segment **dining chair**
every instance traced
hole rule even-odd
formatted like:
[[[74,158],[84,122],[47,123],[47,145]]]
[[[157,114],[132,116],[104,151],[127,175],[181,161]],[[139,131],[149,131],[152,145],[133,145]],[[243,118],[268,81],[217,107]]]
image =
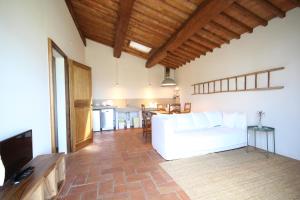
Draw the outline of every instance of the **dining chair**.
[[[142,112],[146,110],[145,107],[145,105],[143,104],[141,104],[141,108]]]
[[[186,103],[184,104],[184,108],[183,112],[186,113],[190,113],[191,111],[191,103]]]
[[[169,107],[169,112],[170,114],[175,113],[181,113],[181,104],[179,103],[173,103],[175,104],[170,104]]]
[[[147,136],[152,134],[151,120],[152,116],[150,112],[144,111],[143,113],[142,111],[143,123],[143,136],[145,140],[146,142],[147,140]]]
[[[166,109],[164,105],[165,104],[157,104],[157,110],[160,111],[166,111]]]
[[[144,116],[146,111],[145,106],[144,104],[141,104],[142,118],[142,122],[143,134],[144,137],[144,131],[145,123]]]

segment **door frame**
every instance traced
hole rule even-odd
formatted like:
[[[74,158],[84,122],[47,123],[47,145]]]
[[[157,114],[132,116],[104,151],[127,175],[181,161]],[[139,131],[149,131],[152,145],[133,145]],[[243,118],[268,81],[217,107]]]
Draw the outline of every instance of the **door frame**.
[[[69,93],[69,71],[68,58],[67,56],[52,39],[48,38],[48,54],[49,76],[49,81],[50,103],[50,117],[51,139],[51,149],[52,153],[57,153],[55,144],[56,138],[55,132],[56,128],[55,119],[55,107],[56,109],[55,102],[56,97],[55,86],[55,82],[53,59],[53,50],[55,50],[64,58],[65,78],[65,87],[66,109],[66,125],[67,131],[66,129],[67,135],[66,134],[67,148],[67,152],[64,153],[69,153],[70,151],[71,144],[70,119],[70,107],[69,98],[70,100]]]

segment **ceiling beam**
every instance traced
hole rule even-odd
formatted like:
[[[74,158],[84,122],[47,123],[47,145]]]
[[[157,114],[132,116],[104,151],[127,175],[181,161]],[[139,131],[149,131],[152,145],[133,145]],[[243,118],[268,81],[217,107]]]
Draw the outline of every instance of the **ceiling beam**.
[[[186,52],[187,53],[188,53],[195,56],[205,55],[205,52],[199,51],[196,50],[190,47],[185,44],[181,45],[179,48],[178,46],[179,51],[180,49]]]
[[[231,16],[225,13],[222,13],[221,16],[223,16],[223,17],[228,19],[229,20],[233,23],[234,23],[247,30],[247,32],[253,33],[251,32],[253,32],[253,28],[250,26],[246,24]]]
[[[224,1],[214,0],[206,0],[200,4],[196,10],[192,15],[182,26],[176,33],[172,35],[170,39],[160,48],[153,52],[147,61],[146,67],[151,67],[160,62],[166,55],[166,51],[171,51],[175,49],[206,25],[215,17],[231,5],[236,0],[228,0]]]
[[[166,67],[175,69],[179,67],[178,66],[170,63],[164,60],[160,61],[160,64],[164,65]]]
[[[65,0],[67,6],[73,20],[78,31],[82,41],[84,45],[85,47],[86,45],[86,39],[84,35],[79,26],[75,13],[72,6],[71,0]]]
[[[195,60],[195,57],[194,57],[187,55],[180,53],[182,52],[173,51],[172,54],[179,56],[183,58],[186,58],[184,59],[188,61]]]
[[[168,53],[172,56],[176,56],[179,57],[179,58],[184,60],[186,62],[190,62],[190,59],[192,59],[181,54],[177,54],[174,52],[170,52]]]
[[[226,34],[232,35],[230,36],[234,38],[240,39],[240,34],[237,33],[224,26],[220,23],[219,23],[212,21],[211,24],[212,27],[216,29],[225,33]]]
[[[173,54],[169,53],[167,57],[181,63],[185,63],[186,61],[186,59],[183,59]]]
[[[197,42],[197,41],[204,44],[205,42],[205,46],[210,48],[212,49],[216,47],[220,48],[221,46],[220,44],[215,42],[208,38],[203,37],[198,34],[195,34],[191,39]]]
[[[290,0],[295,6],[300,7],[300,0]]]
[[[191,54],[181,49],[176,49],[178,50],[173,51],[173,53],[178,54],[182,54],[182,55],[191,59],[194,59],[200,56],[193,54]]]
[[[165,61],[169,63],[173,64],[177,66],[184,64],[183,63],[175,61],[174,60],[169,58],[170,57],[165,57],[164,60]]]
[[[119,58],[120,58],[122,50],[125,40],[131,14],[134,2],[136,1],[134,0],[121,0],[119,6],[119,17],[117,22],[115,38],[114,43],[114,51],[113,53],[114,57]]]
[[[183,44],[185,44],[190,47],[196,49],[198,51],[205,52],[209,51],[212,52],[212,50],[205,47],[200,44],[195,42],[190,39],[188,40]]]
[[[205,34],[212,37],[216,38],[222,42],[222,44],[225,43],[229,44],[230,41],[228,39],[221,35],[211,31],[205,28],[204,27],[201,31]]]
[[[232,6],[236,9],[240,10],[240,12],[247,16],[252,18],[254,19],[260,24],[264,26],[267,26],[268,22],[268,21],[262,18],[256,14],[246,8],[240,4],[236,3],[235,2]]]
[[[279,16],[281,18],[285,17],[285,12],[281,10],[281,9],[276,6],[271,2],[268,0],[261,0],[262,5],[266,7],[266,8],[271,10],[275,12],[277,16]]]

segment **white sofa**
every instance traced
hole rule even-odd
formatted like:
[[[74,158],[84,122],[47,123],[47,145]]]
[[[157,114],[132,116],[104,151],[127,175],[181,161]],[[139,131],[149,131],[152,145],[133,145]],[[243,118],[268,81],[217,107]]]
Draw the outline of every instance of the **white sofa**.
[[[243,113],[201,112],[197,113],[182,114],[166,115],[156,115],[152,117],[152,144],[154,149],[166,160],[170,160],[195,156],[215,152],[239,148],[247,145],[247,124],[246,115]]]

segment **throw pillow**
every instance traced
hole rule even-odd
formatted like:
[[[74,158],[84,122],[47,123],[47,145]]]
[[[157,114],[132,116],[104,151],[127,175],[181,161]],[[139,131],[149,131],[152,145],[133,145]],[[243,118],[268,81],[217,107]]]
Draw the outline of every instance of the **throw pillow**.
[[[229,113],[223,112],[223,126],[230,128],[235,128],[235,126],[237,118],[238,113]]]
[[[194,123],[192,114],[190,113],[188,114],[181,114],[175,115],[175,120],[174,120],[176,124],[175,123],[176,131],[178,131],[191,130],[196,128]]]
[[[223,124],[222,113],[220,112],[204,112],[204,113],[207,118],[209,122],[209,127],[211,127],[222,126]]]
[[[208,120],[204,113],[198,112],[200,113],[192,113],[195,126],[200,129],[204,128],[208,128],[210,125]]]

